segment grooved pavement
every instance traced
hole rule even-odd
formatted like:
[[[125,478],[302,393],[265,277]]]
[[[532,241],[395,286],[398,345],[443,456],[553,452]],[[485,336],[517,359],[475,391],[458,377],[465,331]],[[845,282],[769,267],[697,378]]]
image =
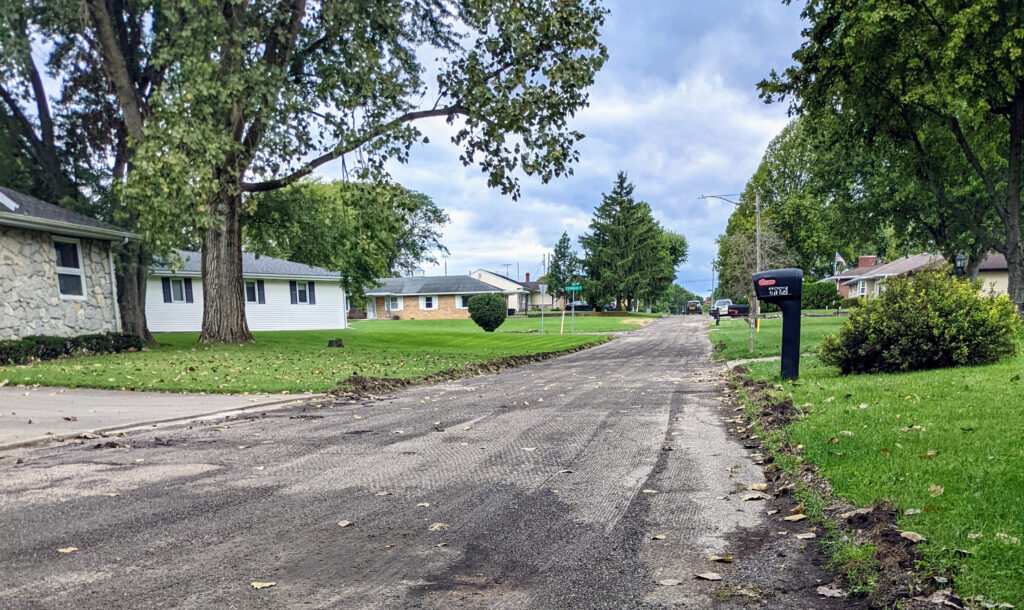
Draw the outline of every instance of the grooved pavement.
[[[694,580],[694,573],[733,569],[706,559],[728,551],[730,537],[765,525],[761,502],[739,502],[735,492],[764,478],[720,424],[721,365],[710,363],[704,317],[658,319],[647,327],[590,350],[504,372],[441,385],[408,389],[378,400],[303,406],[257,415],[136,432],[112,439],[124,447],[92,448],[97,441],[7,453],[0,461],[0,531],[4,532],[0,562],[0,607],[290,607],[431,608],[708,607],[721,584]],[[252,581],[276,581],[273,588],[253,590]],[[658,586],[658,579],[680,579],[679,586]],[[78,547],[74,553],[57,553],[61,547]]]

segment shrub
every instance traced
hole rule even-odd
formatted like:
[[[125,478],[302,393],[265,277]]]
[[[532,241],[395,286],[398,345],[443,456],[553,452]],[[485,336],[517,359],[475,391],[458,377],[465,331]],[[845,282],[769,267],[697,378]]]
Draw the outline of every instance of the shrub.
[[[507,313],[506,300],[497,294],[479,294],[472,296],[469,300],[468,307],[471,319],[486,332],[492,332],[505,321]]]
[[[1008,296],[980,296],[980,282],[952,278],[947,267],[920,271],[909,277],[895,277],[887,280],[886,291],[854,310],[838,334],[826,335],[818,352],[823,363],[839,367],[844,374],[907,371],[948,367],[988,364],[1017,352],[1021,322]]]
[[[804,282],[802,288],[802,309],[826,309],[833,308],[839,301],[839,294],[834,283],[826,282],[811,281],[809,282]]]
[[[860,307],[863,301],[863,297],[847,297],[840,300],[840,307],[847,309],[851,309],[855,308]]]
[[[68,337],[36,335],[17,340],[0,341],[0,365],[23,364],[31,360],[43,361],[73,355],[81,351],[88,353],[103,353],[141,350],[143,346],[141,338],[133,334],[121,333],[105,333]]]

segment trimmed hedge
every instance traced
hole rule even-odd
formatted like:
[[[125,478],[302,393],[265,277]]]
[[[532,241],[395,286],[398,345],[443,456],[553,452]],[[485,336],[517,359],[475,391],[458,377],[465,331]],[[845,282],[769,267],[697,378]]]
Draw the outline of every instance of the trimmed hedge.
[[[507,302],[502,296],[493,293],[473,295],[469,300],[468,307],[471,319],[486,332],[492,332],[504,322],[507,316]]]
[[[143,346],[141,338],[133,334],[119,333],[104,333],[76,336],[78,337],[62,337],[41,335],[29,336],[19,340],[0,341],[0,365],[24,364],[30,361],[44,361],[83,353],[88,354],[110,353],[141,350]]]
[[[802,309],[827,309],[834,308],[839,301],[839,294],[836,288],[835,284],[829,282],[805,281],[802,287]]]
[[[818,354],[823,363],[839,367],[844,374],[910,371],[928,369],[989,364],[1017,352],[1021,322],[1013,304],[1007,296],[980,296],[981,282],[953,278],[948,267],[918,271],[910,277],[890,277],[883,293],[854,309],[838,334],[825,335]]]

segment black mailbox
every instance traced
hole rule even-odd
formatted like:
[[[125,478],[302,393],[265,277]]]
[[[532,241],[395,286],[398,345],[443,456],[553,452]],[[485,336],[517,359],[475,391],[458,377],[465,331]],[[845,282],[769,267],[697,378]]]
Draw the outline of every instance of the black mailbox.
[[[781,376],[785,379],[794,379],[798,378],[800,343],[800,320],[802,285],[802,270],[789,268],[772,270],[756,273],[752,277],[756,296],[760,300],[778,305],[782,311],[783,319],[781,365]]]

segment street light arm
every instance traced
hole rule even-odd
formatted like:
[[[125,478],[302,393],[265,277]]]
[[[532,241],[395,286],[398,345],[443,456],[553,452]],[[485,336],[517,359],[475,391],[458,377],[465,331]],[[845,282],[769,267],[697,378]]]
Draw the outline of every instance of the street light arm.
[[[727,197],[737,197],[741,194],[729,194],[727,195],[701,195],[698,199],[719,199],[730,203],[736,205],[741,205],[740,202],[729,199]]]

